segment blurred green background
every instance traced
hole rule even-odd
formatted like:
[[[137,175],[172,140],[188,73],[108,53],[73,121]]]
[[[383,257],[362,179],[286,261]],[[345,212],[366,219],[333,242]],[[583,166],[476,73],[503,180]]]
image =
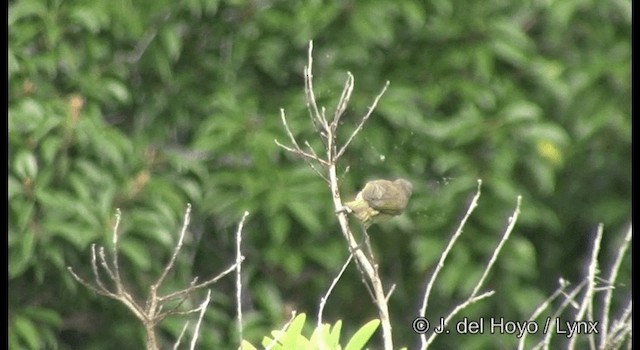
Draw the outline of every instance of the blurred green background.
[[[385,283],[397,285],[389,302],[396,346],[414,347],[419,339],[411,330],[428,277],[476,191],[476,179],[483,179],[482,198],[434,288],[428,316],[440,317],[469,294],[506,226],[519,194],[523,196],[521,217],[486,286],[497,294],[465,311],[459,317],[493,316],[522,321],[556,288],[559,276],[576,283],[584,273],[597,223],[605,224],[600,266],[606,272],[631,218],[631,0],[556,0],[467,2],[463,0],[335,1],[226,1],[204,0],[109,1],[9,0],[8,95],[9,160],[8,199],[9,346],[13,349],[135,349],[143,348],[144,331],[124,306],[86,290],[71,278],[67,265],[91,281],[90,244],[110,245],[116,207],[122,210],[121,260],[128,285],[142,296],[170,256],[188,202],[193,204],[192,221],[182,255],[165,288],[168,292],[186,285],[195,276],[213,276],[234,262],[236,225],[246,209],[250,212],[244,231],[244,338],[255,344],[272,329],[280,329],[293,309],[315,315],[321,297],[347,256],[326,184],[303,162],[275,145],[274,139],[287,142],[278,111],[284,107],[295,135],[320,148],[305,107],[303,76],[309,39],[314,41],[314,74],[318,102],[333,112],[349,70],[355,76],[355,90],[339,138],[344,142],[388,79],[391,83],[373,115],[338,165],[341,172],[348,168],[340,188],[346,199],[369,179],[404,177],[412,181],[415,191],[404,216],[369,229]],[[233,277],[216,283],[200,336],[201,349],[232,349],[237,347]],[[325,321],[343,320],[346,334],[378,315],[353,265],[333,292],[325,311]],[[441,347],[513,349],[516,337],[484,335],[440,338]],[[176,339],[186,319],[175,317],[162,322],[160,336],[166,348]],[[630,258],[625,259],[613,308],[630,296]],[[204,292],[191,300],[196,306]]]

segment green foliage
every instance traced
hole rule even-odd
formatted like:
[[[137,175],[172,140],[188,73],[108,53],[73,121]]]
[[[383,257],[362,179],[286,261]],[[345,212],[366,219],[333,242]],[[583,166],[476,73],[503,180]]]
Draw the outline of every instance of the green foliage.
[[[310,338],[307,338],[301,334],[305,326],[306,314],[303,313],[296,316],[291,322],[285,330],[276,330],[272,331],[273,338],[265,336],[262,342],[263,347],[274,349],[335,349],[356,350],[363,349],[381,322],[376,319],[370,321],[357,330],[344,347],[340,343],[340,334],[342,327],[342,321],[338,320],[334,326],[326,324],[315,328]],[[246,340],[242,342],[241,349],[248,350],[258,349]]]
[[[415,185],[406,215],[370,229],[384,282],[397,284],[389,303],[397,346],[411,346],[418,339],[408,326],[416,314],[421,291],[449,235],[454,231],[480,177],[484,181],[482,197],[434,291],[433,316],[440,316],[467,291],[494,247],[519,194],[524,196],[520,221],[497,264],[489,285],[500,294],[472,311],[521,321],[554,289],[559,276],[574,281],[581,273],[596,223],[604,222],[603,264],[608,263],[619,232],[630,222],[631,68],[631,1],[535,1],[525,2],[444,0],[263,2],[211,0],[112,2],[13,0],[9,2],[8,26],[9,156],[8,187],[9,336],[11,348],[108,349],[120,344],[142,344],[142,333],[124,310],[83,290],[65,270],[71,265],[83,276],[90,276],[90,245],[110,245],[115,208],[123,210],[121,258],[131,287],[141,290],[163,266],[177,238],[187,201],[195,208],[182,259],[172,280],[179,287],[217,273],[233,261],[235,227],[245,209],[251,212],[243,238],[247,340],[255,343],[284,318],[288,308],[311,312],[348,253],[338,232],[328,187],[302,161],[274,145],[274,139],[286,141],[279,114],[283,107],[295,136],[322,151],[305,109],[302,74],[309,40],[314,40],[314,82],[319,103],[332,113],[349,70],[355,77],[355,90],[339,136],[345,141],[387,79],[391,83],[379,106],[343,158],[342,193],[346,200],[369,179],[405,177]],[[231,280],[215,285],[202,348],[237,348],[233,324],[235,309]],[[373,307],[355,269],[347,271],[326,310],[327,317],[344,320],[346,330],[368,318]],[[494,339],[450,336],[438,346],[467,349],[495,347]],[[175,320],[161,326],[166,344],[171,344],[181,328]],[[630,262],[626,262],[619,279],[629,287]],[[89,314],[101,327],[82,327]],[[615,297],[624,298],[629,289],[619,288]]]

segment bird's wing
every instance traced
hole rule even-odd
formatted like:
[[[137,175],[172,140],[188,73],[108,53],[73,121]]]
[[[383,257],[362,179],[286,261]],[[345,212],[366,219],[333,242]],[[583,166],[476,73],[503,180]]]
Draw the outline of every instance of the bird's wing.
[[[377,180],[375,181],[371,181],[367,183],[361,192],[362,197],[372,208],[385,213],[395,214],[403,211],[406,206],[407,199],[405,194],[394,184],[389,181],[383,180]]]

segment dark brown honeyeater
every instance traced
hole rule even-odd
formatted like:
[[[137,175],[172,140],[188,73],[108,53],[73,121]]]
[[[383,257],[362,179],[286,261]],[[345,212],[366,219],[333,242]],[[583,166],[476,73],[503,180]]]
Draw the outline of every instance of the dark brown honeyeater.
[[[402,214],[412,193],[412,185],[409,181],[400,178],[393,181],[380,179],[367,182],[364,187],[357,195],[355,200],[345,203],[345,205],[367,228],[372,224],[386,221],[395,216]]]

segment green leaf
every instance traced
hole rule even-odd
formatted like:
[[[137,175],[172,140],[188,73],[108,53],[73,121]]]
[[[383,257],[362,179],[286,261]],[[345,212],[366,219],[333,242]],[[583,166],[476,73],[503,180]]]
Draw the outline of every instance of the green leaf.
[[[10,333],[13,333],[14,338],[20,339],[27,344],[29,349],[40,349],[41,344],[38,327],[32,320],[20,314],[13,316],[11,324],[13,327],[9,326]]]
[[[110,19],[108,13],[100,6],[96,6],[99,4],[93,4],[93,6],[77,6],[73,8],[70,14],[71,20],[85,29],[87,29],[90,33],[95,34],[99,32],[103,28],[107,26]]]
[[[108,94],[116,101],[120,103],[124,104],[128,103],[131,99],[131,95],[127,87],[121,82],[117,80],[113,79],[109,79],[102,82],[105,83],[103,87]]]
[[[36,244],[35,233],[29,230],[22,232],[18,235],[15,231],[11,230],[9,232],[9,247],[10,247],[8,259],[8,268],[9,280],[19,276],[28,268],[34,264],[34,253]]]
[[[247,341],[245,340],[244,339],[241,343],[240,349],[243,350],[257,350],[257,348]]]
[[[119,246],[122,256],[128,258],[132,263],[133,269],[141,271],[149,271],[153,265],[154,266],[147,242],[140,242],[132,237],[122,236],[120,240]]]
[[[291,223],[289,217],[279,212],[269,219],[269,231],[271,234],[271,238],[275,244],[283,244],[286,240],[290,231],[291,227]]]
[[[15,178],[16,177],[11,174],[9,174],[8,179],[8,198],[10,201],[13,197],[24,194],[23,188],[24,190],[23,186],[20,181]]]
[[[21,1],[10,4],[12,5],[9,7],[8,16],[8,25],[10,26],[14,25],[18,21],[28,17],[34,16],[35,17],[44,16],[48,10],[47,9],[45,4],[37,1]]]
[[[503,108],[500,114],[506,123],[514,123],[526,121],[531,121],[539,119],[542,115],[542,109],[537,105],[528,101],[516,101],[508,105]]]
[[[99,237],[98,233],[93,229],[87,225],[82,223],[69,221],[70,220],[61,220],[61,218],[54,218],[43,222],[42,225],[44,230],[53,237],[57,237],[71,244],[79,250],[86,249],[92,241]],[[89,209],[84,206],[80,206],[87,209]]]
[[[304,326],[306,318],[306,313],[302,313],[297,315],[286,330],[284,335],[281,339],[282,345],[284,349],[294,349],[303,348],[299,342],[302,330]]]
[[[37,160],[34,154],[30,152],[24,151],[20,151],[14,158],[12,162],[12,168],[13,172],[19,179],[24,180],[29,179],[33,180],[36,178],[38,170],[38,165]]]
[[[323,226],[318,215],[318,212],[312,210],[308,202],[298,202],[296,198],[296,202],[293,201],[286,203],[287,207],[293,216],[298,220],[304,225],[306,229],[312,232],[316,232],[320,231]]]
[[[323,324],[315,328],[313,333],[309,341],[311,345],[315,348],[321,348],[323,346],[332,349],[335,347],[328,343],[330,338],[329,336],[330,324]],[[319,344],[319,343],[323,345],[321,346]]]
[[[359,329],[353,336],[347,344],[344,349],[347,350],[359,350],[363,349],[366,344],[377,329],[381,320],[375,319],[370,321]]]
[[[62,322],[62,317],[55,310],[43,307],[31,306],[24,309],[24,315],[30,317],[32,320],[44,323],[55,327],[59,326]]]
[[[180,26],[176,25],[165,27],[159,32],[159,37],[161,40],[169,58],[175,62],[179,57],[181,52],[182,46],[182,39],[180,36]]]
[[[329,337],[329,345],[333,348],[337,347],[340,343],[340,339],[342,324],[342,320],[338,320],[331,329]]]

